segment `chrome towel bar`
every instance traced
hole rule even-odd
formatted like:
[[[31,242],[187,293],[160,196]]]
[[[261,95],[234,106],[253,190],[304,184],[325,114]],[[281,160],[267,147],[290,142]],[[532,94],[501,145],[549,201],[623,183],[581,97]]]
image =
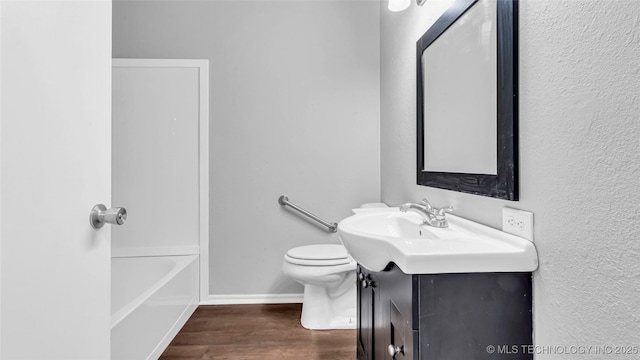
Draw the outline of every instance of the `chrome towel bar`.
[[[334,233],[337,232],[337,228],[338,224],[335,222],[328,222],[304,209],[293,203],[289,201],[288,197],[285,195],[281,195],[278,200],[278,203],[282,206],[288,206],[306,216],[310,218],[324,226],[327,227],[327,231]]]

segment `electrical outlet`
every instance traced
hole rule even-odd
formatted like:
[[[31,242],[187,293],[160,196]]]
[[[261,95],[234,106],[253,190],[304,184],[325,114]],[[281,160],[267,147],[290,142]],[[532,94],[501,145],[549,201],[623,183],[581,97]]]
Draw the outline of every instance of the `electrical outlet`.
[[[533,242],[533,213],[527,211],[505,207],[504,206],[503,211],[502,231],[524,238]]]

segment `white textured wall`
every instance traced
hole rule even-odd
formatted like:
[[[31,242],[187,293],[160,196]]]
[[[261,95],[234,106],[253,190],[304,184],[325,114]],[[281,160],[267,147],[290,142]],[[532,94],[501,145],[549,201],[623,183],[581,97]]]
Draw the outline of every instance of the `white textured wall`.
[[[452,204],[459,215],[498,228],[501,223],[501,208],[506,205],[535,212],[535,243],[539,252],[540,266],[534,277],[534,311],[535,343],[539,345],[621,345],[640,346],[640,23],[640,1],[542,0],[520,0],[520,202],[511,202],[435,189],[415,185],[415,43],[439,13],[437,0],[429,0],[424,8],[413,7],[402,13],[381,12],[381,164],[382,200],[392,205],[427,197],[437,205]],[[537,355],[537,359],[576,359],[576,355]],[[616,355],[592,355],[578,358],[609,359]],[[619,356],[622,360],[635,357]]]
[[[114,57],[173,58],[204,58],[210,60],[211,217],[210,292],[215,295],[300,293],[303,288],[281,274],[281,264],[284,253],[291,247],[308,244],[338,241],[337,235],[331,235],[280,208],[276,199],[282,194],[288,194],[291,200],[333,222],[350,215],[350,209],[364,202],[380,201],[379,139],[379,3],[369,1],[114,1]]]

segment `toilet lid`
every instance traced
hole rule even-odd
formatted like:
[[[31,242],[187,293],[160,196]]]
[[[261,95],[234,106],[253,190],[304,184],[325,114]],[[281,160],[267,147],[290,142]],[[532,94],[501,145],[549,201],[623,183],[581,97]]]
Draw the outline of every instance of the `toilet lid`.
[[[343,245],[333,244],[320,244],[318,245],[310,245],[293,248],[287,252],[288,260],[289,261],[295,264],[306,265],[321,265],[325,266],[332,265],[340,265],[349,263],[351,260],[346,250]]]

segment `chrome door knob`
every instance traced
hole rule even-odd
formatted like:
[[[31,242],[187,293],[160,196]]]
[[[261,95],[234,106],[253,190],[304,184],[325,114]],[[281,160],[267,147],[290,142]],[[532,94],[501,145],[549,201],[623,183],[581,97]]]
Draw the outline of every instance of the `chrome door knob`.
[[[107,209],[105,205],[101,204],[96,204],[92,209],[90,213],[90,224],[94,230],[98,230],[103,227],[106,223],[114,225],[122,225],[126,222],[127,214],[126,209],[120,207]]]
[[[399,346],[395,346],[392,344],[391,343],[388,347],[388,351],[389,355],[393,358],[395,358],[396,355],[400,353],[403,353],[403,348]]]

